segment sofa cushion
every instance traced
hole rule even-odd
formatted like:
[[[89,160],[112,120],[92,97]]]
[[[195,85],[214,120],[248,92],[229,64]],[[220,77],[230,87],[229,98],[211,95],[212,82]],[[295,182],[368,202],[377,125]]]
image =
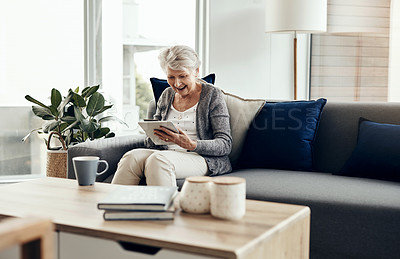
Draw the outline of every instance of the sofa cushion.
[[[361,177],[400,182],[400,125],[388,124],[379,123],[367,120],[361,117],[359,124],[359,128],[357,144],[352,154],[345,164],[341,171],[335,174],[356,177]]]
[[[335,206],[345,205],[350,206],[369,206],[375,208],[379,208],[394,209],[400,211],[400,183],[363,178],[343,177],[322,172],[297,171],[274,169],[239,169],[231,173],[222,176],[233,176],[245,178],[247,187],[246,191],[248,199],[283,202],[306,205],[310,203],[314,204],[319,203],[328,206],[335,204]]]
[[[311,258],[397,258],[400,253],[400,247],[398,243],[398,233],[400,233],[400,183],[363,178],[343,177],[327,173],[279,170],[275,169],[243,169],[223,176],[233,176],[246,178],[246,198],[251,199],[296,204],[309,206],[311,210]]]
[[[168,81],[164,79],[160,79],[153,77],[149,79],[150,80],[152,87],[153,92],[156,103],[157,103],[159,98],[164,90],[169,87]],[[215,80],[215,74],[210,74],[202,78],[205,81],[209,83],[214,84]]]
[[[326,102],[326,99],[321,99],[314,101],[298,101],[288,102],[266,103],[258,115],[250,126],[239,161],[239,168],[270,168],[294,170],[305,170],[309,171],[313,169],[313,158],[312,154],[314,141],[320,118],[321,113]]]
[[[245,99],[229,93],[222,91],[224,94],[224,98],[226,102],[230,117],[231,134],[233,139],[232,150],[229,156],[232,166],[235,167],[238,161],[246,136],[250,124],[258,113],[260,112],[262,108],[265,103],[265,100],[259,99]]]
[[[315,170],[332,173],[336,173],[340,171],[356,147],[359,127],[359,118],[364,117],[380,123],[396,124],[400,125],[400,102],[328,102],[325,106],[322,113],[317,135],[313,147],[314,154],[313,161]]]

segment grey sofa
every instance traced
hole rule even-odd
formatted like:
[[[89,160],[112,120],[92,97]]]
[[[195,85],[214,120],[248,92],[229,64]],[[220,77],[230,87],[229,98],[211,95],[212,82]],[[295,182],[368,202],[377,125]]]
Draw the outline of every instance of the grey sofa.
[[[400,183],[362,178],[340,176],[331,174],[339,171],[351,154],[357,142],[359,117],[365,117],[376,122],[400,124],[400,103],[328,103],[323,110],[314,145],[313,157],[315,168],[314,172],[267,169],[236,169],[228,175],[246,178],[247,188],[247,198],[252,199],[305,205],[311,208],[311,237],[310,258],[400,258]],[[134,148],[143,146],[144,136],[128,136],[83,143],[72,147],[68,151],[68,178],[75,178],[71,161],[72,157],[80,155],[96,155],[108,161],[110,168],[107,175],[96,180],[110,182],[119,160],[124,153]],[[178,185],[182,185],[184,179],[178,179]]]

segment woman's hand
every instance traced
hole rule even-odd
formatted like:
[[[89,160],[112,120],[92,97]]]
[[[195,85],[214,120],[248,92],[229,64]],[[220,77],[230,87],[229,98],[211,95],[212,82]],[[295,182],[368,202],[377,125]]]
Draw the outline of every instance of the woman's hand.
[[[168,142],[172,142],[178,145],[183,148],[191,151],[195,149],[197,146],[197,142],[190,139],[187,134],[178,127],[177,128],[179,132],[180,133],[177,133],[165,127],[161,126],[161,129],[156,129],[154,130],[154,134],[160,138],[162,140]]]

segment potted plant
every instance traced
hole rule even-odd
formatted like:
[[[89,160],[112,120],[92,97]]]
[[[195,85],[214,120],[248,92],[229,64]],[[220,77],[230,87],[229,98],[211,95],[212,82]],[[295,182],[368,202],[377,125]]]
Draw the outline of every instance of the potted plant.
[[[113,120],[126,125],[126,123],[114,116],[107,116],[101,117],[106,110],[110,109],[113,105],[106,105],[104,96],[98,92],[99,85],[86,87],[79,94],[79,87],[74,90],[69,89],[68,93],[64,98],[57,89],[53,88],[50,95],[51,105],[46,105],[27,94],[25,98],[36,105],[31,107],[34,114],[44,120],[43,124],[40,128],[34,129],[26,136],[22,140],[26,141],[33,132],[49,134],[45,141],[48,150],[47,165],[47,176],[55,176],[66,177],[66,151],[70,145],[94,139],[114,137],[115,135],[108,127],[104,127],[102,123]],[[55,134],[62,144],[62,148],[54,148],[50,147],[50,139]],[[57,172],[50,172],[52,164]]]

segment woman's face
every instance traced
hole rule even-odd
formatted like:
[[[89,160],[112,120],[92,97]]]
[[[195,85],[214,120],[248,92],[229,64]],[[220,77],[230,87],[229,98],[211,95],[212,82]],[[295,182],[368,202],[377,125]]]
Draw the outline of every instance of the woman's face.
[[[198,73],[198,69],[192,73],[189,73],[183,70],[174,70],[168,67],[167,72],[167,79],[168,83],[175,91],[177,93],[183,97],[187,95],[196,88],[196,78]]]

